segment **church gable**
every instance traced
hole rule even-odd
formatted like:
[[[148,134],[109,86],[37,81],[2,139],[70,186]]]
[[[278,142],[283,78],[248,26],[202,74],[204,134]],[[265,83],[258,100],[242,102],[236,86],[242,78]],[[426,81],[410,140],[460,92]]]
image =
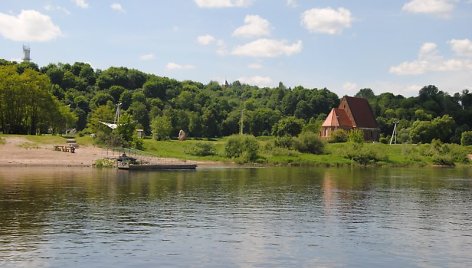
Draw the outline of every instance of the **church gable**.
[[[352,97],[344,96],[338,108],[333,108],[322,125],[320,136],[324,138],[329,138],[333,132],[337,129],[351,130],[352,129],[361,129],[364,133],[365,140],[378,140],[380,131],[372,110],[367,100],[363,98]]]

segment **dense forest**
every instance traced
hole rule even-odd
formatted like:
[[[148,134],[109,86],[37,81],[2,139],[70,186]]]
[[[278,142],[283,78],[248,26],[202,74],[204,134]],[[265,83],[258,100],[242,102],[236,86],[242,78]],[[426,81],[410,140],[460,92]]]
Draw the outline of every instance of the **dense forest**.
[[[252,86],[235,81],[224,85],[214,81],[205,84],[194,81],[180,81],[123,67],[111,67],[105,70],[95,70],[88,63],[61,64],[51,64],[41,67],[29,62],[17,63],[0,59],[0,131],[4,133],[30,134],[51,132],[62,133],[73,128],[80,134],[90,134],[110,131],[100,122],[113,122],[118,104],[121,110],[121,122],[127,122],[132,128],[118,130],[133,134],[135,128],[142,128],[145,133],[159,139],[175,137],[182,128],[190,137],[211,138],[232,135],[240,132],[241,121],[244,133],[256,136],[269,135],[298,135],[303,129],[317,133],[320,125],[332,107],[337,107],[341,97],[327,89],[307,88],[300,86],[288,88],[281,82],[274,88]],[[360,89],[356,96],[367,98],[375,113],[384,141],[392,133],[394,122],[398,122],[398,142],[428,143],[435,139],[445,142],[460,143],[461,133],[472,129],[472,93],[467,89],[451,95],[432,85],[425,85],[414,98],[386,92],[376,96],[370,88]]]

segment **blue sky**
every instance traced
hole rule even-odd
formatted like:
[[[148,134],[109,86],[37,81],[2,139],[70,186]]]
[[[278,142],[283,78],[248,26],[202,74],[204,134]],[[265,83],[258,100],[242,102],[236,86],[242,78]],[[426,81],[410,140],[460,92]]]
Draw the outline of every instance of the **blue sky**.
[[[205,83],[214,80],[223,83],[225,79],[261,86],[277,86],[280,81],[291,87],[301,85],[307,88],[327,88],[341,96],[355,94],[360,88],[372,88],[375,93],[389,92],[415,97],[422,86],[432,84],[452,94],[467,89],[472,90],[472,0],[369,0],[347,1],[261,0],[99,0],[0,0],[0,58],[19,61],[22,57],[22,44],[30,45],[32,60],[41,66],[51,63],[73,63],[77,61],[90,63],[94,68],[105,69],[111,66],[123,66],[181,80],[193,80]]]

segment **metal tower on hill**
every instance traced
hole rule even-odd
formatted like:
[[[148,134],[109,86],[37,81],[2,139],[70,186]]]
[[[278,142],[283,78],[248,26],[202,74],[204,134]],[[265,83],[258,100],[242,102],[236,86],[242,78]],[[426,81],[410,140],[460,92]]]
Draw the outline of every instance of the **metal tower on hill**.
[[[24,55],[23,60],[25,62],[29,62],[31,61],[30,54],[30,47],[25,45],[23,45],[23,51]]]

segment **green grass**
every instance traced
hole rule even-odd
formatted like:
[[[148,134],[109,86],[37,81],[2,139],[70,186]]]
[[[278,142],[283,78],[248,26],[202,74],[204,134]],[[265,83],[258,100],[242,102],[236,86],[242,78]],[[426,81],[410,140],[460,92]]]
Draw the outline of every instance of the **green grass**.
[[[5,143],[5,138],[10,137],[16,137],[25,138],[27,141],[24,146],[30,147],[42,144],[43,145],[53,145],[57,144],[58,145],[65,144],[67,140],[66,138],[58,135],[12,135],[2,134],[0,137],[0,144]],[[76,137],[75,139],[78,144],[86,146],[93,145],[93,139],[89,136],[82,137]]]
[[[26,135],[22,136],[18,135],[17,137],[23,137],[25,138],[32,143],[41,144],[62,144],[66,143],[66,139],[60,136],[54,135]]]
[[[224,155],[224,139],[218,139],[214,141],[208,141],[190,140],[182,141],[174,140],[162,141],[158,141],[150,139],[145,139],[144,142],[145,153],[151,155],[161,157],[167,157],[183,159],[192,160],[224,161],[229,161]],[[214,144],[216,151],[216,155],[203,157],[199,156],[193,156],[186,153],[187,149],[195,144],[201,142],[208,142]]]
[[[295,165],[318,166],[342,166],[354,164],[350,159],[345,158],[346,151],[349,145],[348,143],[340,143],[326,144],[325,153],[320,155],[301,153],[291,150],[280,148],[274,148],[272,145],[274,138],[269,137],[257,137],[260,147],[259,153],[260,159],[256,162],[269,165]],[[383,166],[423,166],[432,165],[432,157],[424,153],[431,148],[429,144],[418,145],[406,144],[390,145],[378,143],[366,143],[362,146],[367,150],[374,151],[382,160],[377,164]],[[166,141],[145,140],[144,144],[146,152],[156,156],[165,157],[169,157],[192,160],[231,161],[224,156],[224,147],[227,138],[222,138],[211,141],[203,141],[213,143],[217,152],[217,156],[209,156],[203,157],[193,156],[186,153],[186,148],[202,141],[192,140],[182,141],[184,142],[174,140]],[[456,145],[451,147],[460,147],[472,154],[472,147],[467,147]]]

